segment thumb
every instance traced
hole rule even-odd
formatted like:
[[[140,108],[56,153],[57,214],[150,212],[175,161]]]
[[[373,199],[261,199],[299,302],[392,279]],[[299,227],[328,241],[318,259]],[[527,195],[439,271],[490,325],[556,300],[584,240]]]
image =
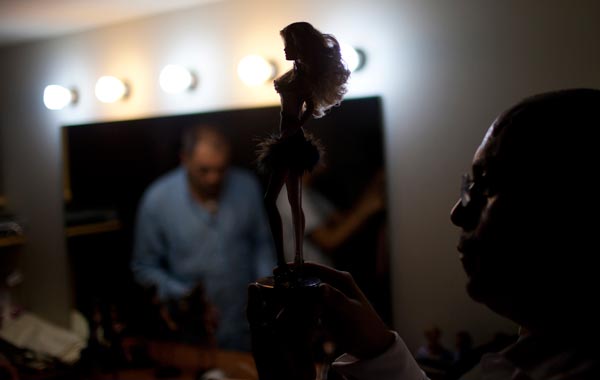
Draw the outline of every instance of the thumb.
[[[326,283],[321,283],[319,287],[321,292],[323,311],[328,314],[331,314],[332,317],[338,315],[343,316],[355,310],[360,305],[357,301],[350,298],[336,288]]]
[[[321,316],[323,322],[333,335],[345,336],[353,334],[358,330],[362,328],[360,324],[364,319],[364,314],[368,312],[360,302],[349,297],[336,288],[328,284],[321,284],[320,287],[322,293]]]
[[[389,347],[395,338],[366,300],[362,302],[348,297],[337,289],[327,284],[321,284],[322,297],[322,321],[326,328],[343,350],[359,358],[366,358],[373,357],[382,352]]]

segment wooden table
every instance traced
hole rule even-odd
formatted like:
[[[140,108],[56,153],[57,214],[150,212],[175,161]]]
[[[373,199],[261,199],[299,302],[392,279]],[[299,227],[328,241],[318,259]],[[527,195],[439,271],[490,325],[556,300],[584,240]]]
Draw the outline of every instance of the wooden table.
[[[167,379],[188,380],[196,380],[197,372],[212,368],[222,369],[228,380],[259,380],[251,353],[203,348],[184,344],[168,342],[153,342],[148,345],[149,353],[158,366],[172,366],[177,368],[182,372],[176,377],[171,377]],[[156,379],[155,375],[156,367],[137,369],[124,369],[111,373],[103,374],[93,378],[100,380],[149,380]]]

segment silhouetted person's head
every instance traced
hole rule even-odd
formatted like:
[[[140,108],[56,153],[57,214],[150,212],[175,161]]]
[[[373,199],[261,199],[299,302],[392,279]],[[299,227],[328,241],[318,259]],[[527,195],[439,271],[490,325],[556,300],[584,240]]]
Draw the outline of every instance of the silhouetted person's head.
[[[226,137],[215,128],[210,126],[197,126],[189,129],[185,131],[182,141],[182,146],[181,161],[187,172],[188,178],[191,188],[197,197],[204,201],[215,200],[219,197],[224,179],[226,171],[229,165],[230,155],[230,146]]]
[[[578,329],[596,328],[598,314],[595,310],[600,275],[592,264],[599,252],[597,246],[598,224],[596,179],[599,163],[600,91],[580,89],[542,94],[525,100],[504,113],[494,121],[475,154],[471,178],[464,180],[461,199],[452,210],[451,221],[462,229],[459,248],[465,270],[469,278],[467,289],[472,298],[534,331],[558,331],[566,335]]]
[[[425,330],[424,334],[428,343],[428,345],[433,346],[439,345],[442,333],[440,329],[437,327],[433,327],[426,330]]]

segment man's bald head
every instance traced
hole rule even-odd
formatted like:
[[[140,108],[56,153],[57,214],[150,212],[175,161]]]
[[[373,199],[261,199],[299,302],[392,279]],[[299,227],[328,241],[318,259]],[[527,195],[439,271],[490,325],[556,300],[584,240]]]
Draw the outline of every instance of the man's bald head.
[[[185,132],[182,141],[182,163],[186,169],[191,188],[195,196],[202,201],[213,201],[218,199],[229,163],[230,157],[230,146],[228,141],[224,135],[214,127],[210,126],[198,126],[189,129]]]
[[[205,125],[199,125],[186,129],[183,134],[182,139],[182,148],[181,153],[188,156],[192,154],[197,146],[197,145],[201,143],[209,145],[209,147],[218,152],[230,153],[230,143],[223,133],[213,126]]]

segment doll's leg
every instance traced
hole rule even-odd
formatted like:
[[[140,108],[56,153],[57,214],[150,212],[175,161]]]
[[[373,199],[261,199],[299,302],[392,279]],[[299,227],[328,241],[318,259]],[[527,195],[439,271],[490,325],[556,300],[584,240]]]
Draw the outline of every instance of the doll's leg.
[[[305,224],[304,214],[302,208],[302,174],[300,173],[290,172],[286,180],[286,186],[288,194],[288,199],[291,207],[294,231],[295,243],[295,257],[294,262],[297,264],[303,264],[303,244]]]
[[[286,264],[283,245],[283,236],[281,216],[280,215],[276,204],[277,198],[286,180],[286,171],[280,171],[274,170],[271,174],[266,193],[264,198],[265,206],[272,234],[275,246],[277,257],[277,263],[279,267],[284,267]]]

